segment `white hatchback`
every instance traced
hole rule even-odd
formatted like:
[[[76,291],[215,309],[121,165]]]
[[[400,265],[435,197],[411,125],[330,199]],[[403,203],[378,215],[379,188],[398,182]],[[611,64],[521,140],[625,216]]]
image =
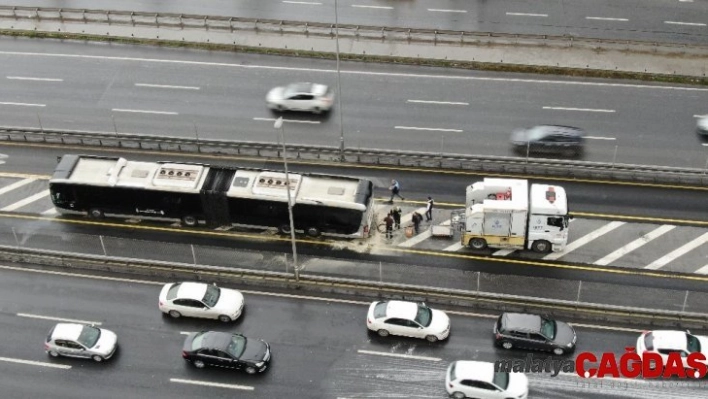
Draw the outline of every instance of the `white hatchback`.
[[[45,352],[53,357],[57,357],[62,356],[80,358],[90,358],[97,362],[101,362],[112,357],[117,349],[117,337],[114,332],[91,325],[78,324],[74,323],[58,323],[50,331],[45,342],[44,347]]]
[[[164,313],[168,314],[174,318],[188,317],[217,319],[224,322],[230,322],[235,320],[241,315],[245,304],[244,297],[239,291],[230,289],[217,287],[216,285],[197,282],[180,282],[164,284],[159,296],[159,309]]]
[[[449,335],[451,326],[449,317],[442,311],[429,308],[423,303],[391,300],[393,301],[376,301],[370,305],[367,316],[367,329],[376,332],[381,336],[395,335],[426,339],[431,342],[446,339]]]
[[[446,377],[446,389],[449,395],[457,399],[469,398],[486,399],[526,399],[528,395],[528,378],[522,373],[509,373],[495,370],[494,363],[475,361],[456,361],[449,366]]]
[[[298,111],[304,111],[316,113],[327,112],[332,108],[334,99],[334,94],[328,86],[314,83],[294,83],[286,86],[274,88],[269,91],[266,97],[266,104],[271,109],[281,111],[289,110]]]
[[[704,336],[693,335],[688,331],[664,330],[655,330],[653,331],[644,331],[639,337],[636,344],[636,352],[640,355],[645,352],[652,352],[660,354],[664,363],[668,362],[668,354],[672,352],[677,352],[681,357],[685,367],[688,367],[687,358],[690,353],[697,352],[701,352],[708,358],[708,337]]]

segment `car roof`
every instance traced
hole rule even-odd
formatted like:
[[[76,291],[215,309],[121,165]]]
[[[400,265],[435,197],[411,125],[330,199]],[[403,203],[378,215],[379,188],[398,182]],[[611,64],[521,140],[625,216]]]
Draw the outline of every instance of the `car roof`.
[[[85,325],[73,323],[58,323],[53,330],[52,334],[52,338],[54,339],[77,340],[81,333]]]
[[[561,134],[569,136],[582,137],[585,133],[583,129],[575,127],[570,126],[558,125],[539,125],[531,128],[528,130],[536,130],[543,133],[543,137],[552,134]]]
[[[455,370],[455,376],[459,379],[470,379],[492,383],[494,376],[494,364],[489,362],[473,361],[456,361]]]
[[[417,316],[418,310],[418,304],[413,302],[401,301],[397,301],[387,301],[386,316],[388,318],[401,318],[413,320]]]
[[[542,318],[538,315],[517,313],[504,313],[502,316],[502,328],[506,330],[510,329],[537,332],[541,330],[541,322]]]
[[[187,282],[182,282],[178,290],[177,295],[175,299],[187,299],[202,300],[206,292],[207,287],[207,283]]]
[[[665,330],[656,330],[651,332],[653,339],[653,344],[655,349],[687,350],[688,343],[687,336],[685,331]]]
[[[233,334],[229,333],[212,331],[204,332],[204,336],[201,342],[201,348],[217,349],[222,350],[226,350],[231,342]]]
[[[328,88],[326,85],[318,84],[307,82],[299,82],[297,83],[293,83],[285,86],[284,90],[290,93],[304,93],[308,94],[321,95],[325,94]]]

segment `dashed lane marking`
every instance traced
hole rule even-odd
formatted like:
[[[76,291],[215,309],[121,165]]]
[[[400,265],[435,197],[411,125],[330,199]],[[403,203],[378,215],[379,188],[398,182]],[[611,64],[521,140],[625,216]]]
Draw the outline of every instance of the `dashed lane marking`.
[[[171,89],[193,90],[200,90],[200,87],[190,86],[165,85],[155,84],[139,83],[135,83],[135,86],[140,87],[160,88]]]
[[[143,110],[127,109],[121,109],[115,108],[111,110],[113,111],[112,112],[135,113],[147,114],[168,115],[178,115],[178,113],[177,112],[165,111]]]
[[[623,18],[618,18],[598,17],[589,17],[589,16],[585,18],[588,20],[595,20],[610,21],[614,21],[625,22],[629,21],[629,19]]]
[[[231,384],[217,383],[206,381],[191,380],[175,378],[170,378],[170,382],[192,385],[207,386],[212,387],[232,389],[238,390],[242,390],[253,391],[254,387],[250,386]]]
[[[19,317],[31,318],[36,319],[55,321],[62,322],[73,323],[86,324],[101,325],[101,322],[82,320],[74,319],[62,318],[50,316],[46,316],[33,314],[20,313],[15,314]]]
[[[5,362],[21,364],[38,366],[50,368],[65,369],[71,369],[73,366],[50,363],[35,361],[19,359],[3,357],[0,357],[0,361],[4,361]]]
[[[63,80],[64,79],[56,78],[42,78],[28,77],[10,76],[5,77],[10,80],[18,80],[33,81],[37,81],[58,82],[62,82]]]
[[[539,17],[548,17],[548,14],[527,13],[521,13],[511,12],[507,12],[506,15],[511,16],[520,16]]]
[[[437,358],[420,356],[413,355],[401,354],[382,352],[363,350],[356,351],[361,354],[375,355],[377,356],[392,357],[409,359],[418,360],[423,360],[427,361],[438,362],[442,360],[441,358]]]
[[[549,110],[558,110],[573,111],[590,112],[609,113],[613,113],[617,112],[615,110],[607,109],[597,109],[583,108],[561,107],[543,106],[542,109]]]

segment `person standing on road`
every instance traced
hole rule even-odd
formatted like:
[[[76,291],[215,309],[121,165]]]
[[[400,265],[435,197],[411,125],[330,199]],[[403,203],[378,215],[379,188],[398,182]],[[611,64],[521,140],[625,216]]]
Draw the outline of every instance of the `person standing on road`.
[[[390,213],[384,218],[384,222],[386,223],[386,238],[390,238],[389,239],[393,237],[393,227],[394,221],[390,211]]]
[[[405,198],[400,195],[400,185],[395,179],[391,181],[391,187],[390,185],[389,189],[391,192],[391,196],[389,201],[387,202],[392,203],[393,203],[394,196],[398,196],[401,200],[405,200]]]
[[[434,205],[434,200],[431,198],[433,197],[428,196],[427,206],[425,214],[426,216],[426,221],[432,221],[432,212]]]
[[[400,229],[401,217],[402,209],[399,207],[394,207],[391,212],[394,222],[394,226],[396,230]]]
[[[423,217],[417,211],[413,213],[412,217],[412,221],[414,225],[414,229],[416,234],[419,234],[419,227]]]

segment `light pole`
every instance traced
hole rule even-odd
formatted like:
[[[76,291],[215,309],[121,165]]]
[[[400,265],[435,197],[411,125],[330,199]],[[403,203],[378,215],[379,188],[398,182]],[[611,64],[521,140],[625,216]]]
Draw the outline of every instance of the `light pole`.
[[[336,59],[337,81],[337,93],[338,109],[340,128],[340,161],[344,161],[344,153],[345,147],[344,140],[343,121],[341,101],[342,92],[341,91],[340,66],[339,42],[338,29],[338,4],[337,0],[335,0],[334,4],[335,8],[335,28],[336,50]]]
[[[283,159],[286,178],[286,189],[287,195],[290,230],[293,258],[293,265],[295,278],[296,282],[299,282],[299,270],[297,261],[297,257],[295,236],[294,221],[292,209],[292,205],[289,174],[288,170],[286,149],[284,137],[285,131],[283,118],[279,117],[274,124],[274,128],[280,130],[281,136],[281,142],[283,155]]]

